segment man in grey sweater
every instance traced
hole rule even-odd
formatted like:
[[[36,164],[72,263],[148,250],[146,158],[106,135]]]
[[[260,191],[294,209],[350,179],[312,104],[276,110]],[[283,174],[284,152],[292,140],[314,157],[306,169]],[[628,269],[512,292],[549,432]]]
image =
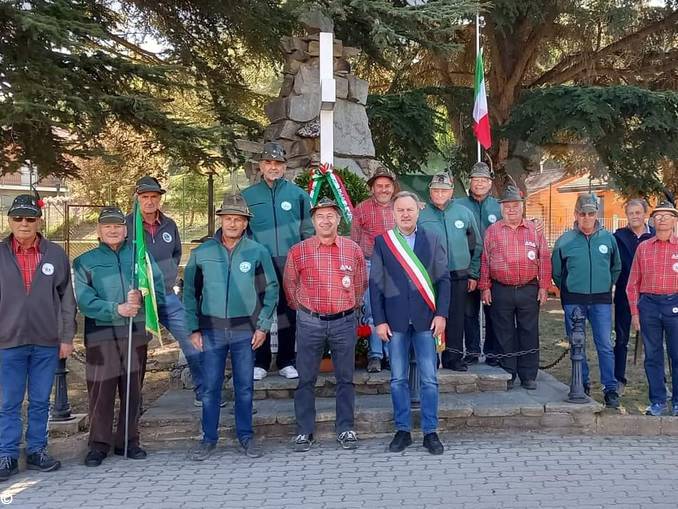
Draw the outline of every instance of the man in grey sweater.
[[[47,240],[39,233],[42,215],[39,197],[25,194],[17,196],[8,212],[11,234],[0,243],[0,314],[2,321],[0,332],[0,480],[5,481],[18,472],[19,448],[23,433],[21,411],[27,387],[28,391],[28,424],[25,437],[27,457],[27,468],[44,472],[57,470],[61,464],[47,453],[47,426],[50,395],[59,358],[67,358],[73,350],[72,342],[75,331],[75,300],[71,283],[69,259],[61,247]]]

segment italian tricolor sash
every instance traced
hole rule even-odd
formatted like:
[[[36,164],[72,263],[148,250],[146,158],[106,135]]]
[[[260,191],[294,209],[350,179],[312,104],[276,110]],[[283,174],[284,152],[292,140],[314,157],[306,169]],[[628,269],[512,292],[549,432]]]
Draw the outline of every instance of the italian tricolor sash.
[[[402,234],[397,229],[393,229],[386,232],[385,239],[387,245],[392,253],[412,280],[423,299],[432,311],[436,312],[435,295],[435,290],[430,277],[427,271]]]

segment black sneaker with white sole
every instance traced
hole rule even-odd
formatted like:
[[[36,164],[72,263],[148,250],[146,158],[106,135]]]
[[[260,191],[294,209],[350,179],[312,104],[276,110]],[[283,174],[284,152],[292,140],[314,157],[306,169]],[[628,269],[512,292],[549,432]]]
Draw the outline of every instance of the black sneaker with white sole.
[[[357,448],[358,444],[358,440],[357,436],[355,432],[351,430],[340,433],[337,436],[337,440],[343,449],[351,450]]]
[[[61,467],[61,463],[49,455],[46,448],[44,448],[34,453],[28,454],[26,460],[28,470],[37,470],[43,472],[56,471]]]
[[[0,459],[0,481],[7,481],[12,476],[18,474],[18,460],[12,458],[8,456],[2,456]]]
[[[308,452],[315,443],[313,434],[299,434],[295,438],[292,445],[294,452]]]

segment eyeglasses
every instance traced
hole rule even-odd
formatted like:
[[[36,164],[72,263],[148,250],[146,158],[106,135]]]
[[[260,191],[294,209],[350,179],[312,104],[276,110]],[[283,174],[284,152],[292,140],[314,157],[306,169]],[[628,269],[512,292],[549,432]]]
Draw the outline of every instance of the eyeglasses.
[[[597,216],[597,212],[593,211],[589,212],[577,212],[577,216],[582,217],[595,217]]]
[[[12,221],[16,223],[20,223],[24,221],[28,223],[35,223],[38,219],[34,217],[20,217],[14,216],[13,218],[12,216]]]
[[[652,216],[655,221],[661,221],[668,220],[673,217],[677,217],[673,214],[669,214],[655,214]]]

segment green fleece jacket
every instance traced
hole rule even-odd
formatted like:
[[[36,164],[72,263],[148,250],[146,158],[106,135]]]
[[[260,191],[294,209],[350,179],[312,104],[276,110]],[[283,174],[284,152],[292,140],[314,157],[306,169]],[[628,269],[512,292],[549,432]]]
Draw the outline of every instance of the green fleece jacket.
[[[230,254],[221,241],[222,232],[220,228],[214,236],[192,251],[184,272],[184,292],[183,296],[188,332],[215,328],[228,329],[269,331],[274,317],[279,295],[279,285],[270,254],[264,246],[246,237],[242,237]]]
[[[245,189],[242,194],[253,216],[249,222],[249,231],[253,239],[267,248],[272,257],[286,257],[289,250],[293,245],[314,235],[314,230],[310,212],[311,204],[309,195],[298,186],[283,178],[275,181],[273,187],[269,187],[264,180]]]
[[[129,323],[127,318],[121,316],[118,312],[118,305],[126,301],[132,278],[133,248],[129,242],[125,242],[116,252],[103,242],[97,247],[77,257],[73,263],[76,301],[81,312],[92,324],[86,324],[86,336],[90,325],[100,327],[125,326]],[[165,298],[163,274],[151,256],[152,269],[158,309],[164,306]],[[143,305],[133,321],[143,332],[145,321]]]
[[[575,227],[561,235],[556,242],[552,254],[552,274],[554,282],[561,291],[561,299],[563,304],[595,304],[602,303],[606,304],[612,302],[612,289],[621,272],[621,262],[619,249],[613,234],[602,228],[600,224],[596,222],[596,228],[592,234],[588,236],[581,232],[575,222]]]
[[[477,280],[479,276],[482,247],[482,240],[474,217],[470,210],[452,200],[445,209],[441,210],[429,202],[421,212],[417,223],[426,229],[435,231],[446,243],[448,258],[448,267],[454,280],[469,277]]]
[[[502,218],[501,207],[497,200],[492,196],[488,196],[479,202],[471,196],[470,196],[456,200],[458,204],[462,205],[468,209],[473,213],[475,219],[481,235],[484,239],[485,232],[488,227]]]

